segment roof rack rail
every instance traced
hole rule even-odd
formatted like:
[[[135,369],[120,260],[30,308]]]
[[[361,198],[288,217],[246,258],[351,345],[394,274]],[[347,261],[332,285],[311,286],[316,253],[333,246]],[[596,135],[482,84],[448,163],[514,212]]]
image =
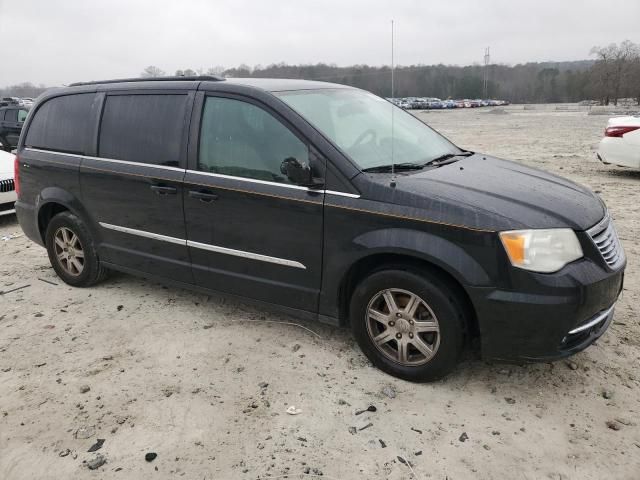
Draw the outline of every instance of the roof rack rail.
[[[224,77],[209,75],[204,75],[200,76],[176,76],[154,77],[147,77],[149,78],[142,77],[104,80],[100,81],[78,82],[70,84],[69,87],[89,85],[106,84],[130,82],[143,82],[166,81],[225,81]]]

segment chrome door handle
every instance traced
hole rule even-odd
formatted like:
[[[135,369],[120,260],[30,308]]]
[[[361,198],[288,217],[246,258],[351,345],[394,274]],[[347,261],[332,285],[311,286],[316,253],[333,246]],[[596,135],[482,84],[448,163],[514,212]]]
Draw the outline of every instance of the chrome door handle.
[[[172,194],[172,195],[177,193],[177,188],[168,186],[156,185],[151,185],[150,187],[153,192],[159,195],[167,195]]]
[[[202,191],[190,190],[188,194],[190,198],[199,199],[200,201],[207,202],[211,202],[218,199],[218,195],[215,194],[208,191]]]

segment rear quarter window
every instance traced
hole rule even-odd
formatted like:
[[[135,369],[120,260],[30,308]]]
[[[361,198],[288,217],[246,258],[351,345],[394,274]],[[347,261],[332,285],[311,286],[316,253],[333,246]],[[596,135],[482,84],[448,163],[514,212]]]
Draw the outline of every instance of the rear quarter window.
[[[105,158],[151,164],[171,166],[179,166],[188,96],[184,94],[137,94],[135,95],[111,95],[106,98],[100,130],[99,147],[99,156]]]
[[[91,107],[95,95],[91,93],[55,97],[48,100],[38,108],[33,119],[30,123],[25,142],[27,147],[71,153],[84,154],[87,147],[92,123],[91,114]]]

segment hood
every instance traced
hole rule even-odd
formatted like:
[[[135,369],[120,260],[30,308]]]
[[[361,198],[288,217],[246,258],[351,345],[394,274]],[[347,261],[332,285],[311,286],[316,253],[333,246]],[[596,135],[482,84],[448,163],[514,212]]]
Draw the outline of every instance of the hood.
[[[575,230],[586,230],[600,221],[605,213],[604,204],[591,190],[561,177],[514,162],[477,154],[448,165],[396,177],[396,188],[389,189],[392,203],[402,203],[428,211],[426,215],[437,221],[478,228],[496,230],[535,228],[571,228]]]
[[[0,180],[7,178],[13,178],[14,172],[14,163],[15,155],[4,151],[0,149]]]

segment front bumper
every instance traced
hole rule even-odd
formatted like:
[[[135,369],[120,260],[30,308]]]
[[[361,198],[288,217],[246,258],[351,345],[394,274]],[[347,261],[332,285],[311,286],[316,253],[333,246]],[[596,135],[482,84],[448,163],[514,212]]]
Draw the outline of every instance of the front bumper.
[[[597,158],[603,163],[607,165],[612,164],[619,166],[640,169],[640,154],[637,147],[627,142],[622,138],[617,138],[605,137],[600,142],[597,154]]]
[[[481,348],[483,358],[508,361],[546,361],[565,357],[577,353],[590,345],[606,331],[613,318],[613,307],[622,289],[625,263],[613,272],[588,259],[584,259],[567,266],[557,274],[532,274],[526,289],[511,291],[487,288],[469,288],[468,292],[476,310],[480,331]]]
[[[8,215],[15,213],[15,207],[16,195],[15,190],[3,191],[0,187],[0,216]]]

